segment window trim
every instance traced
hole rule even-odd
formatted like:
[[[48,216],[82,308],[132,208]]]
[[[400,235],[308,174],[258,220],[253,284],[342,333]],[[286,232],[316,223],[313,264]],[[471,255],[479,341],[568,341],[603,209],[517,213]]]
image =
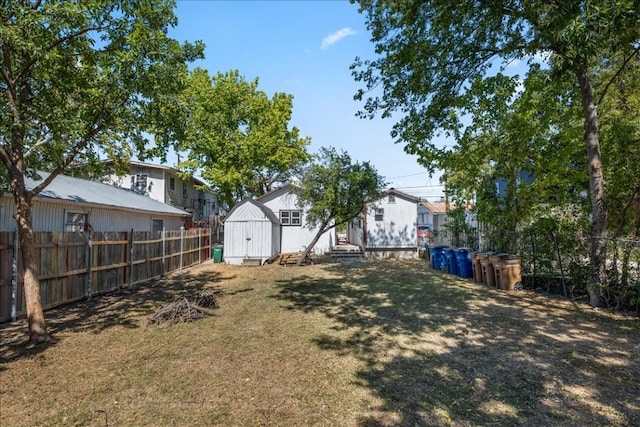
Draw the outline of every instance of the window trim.
[[[151,231],[160,232],[162,232],[165,228],[164,219],[160,218],[152,218],[151,221]],[[162,229],[159,230],[154,227],[158,221],[162,223]]]
[[[64,232],[80,232],[85,230],[89,223],[89,213],[85,211],[78,211],[64,210]],[[69,219],[70,216],[77,215],[82,218],[82,221],[78,221],[70,222]]]
[[[302,226],[302,211],[294,209],[279,210],[279,217],[281,225],[286,226]]]

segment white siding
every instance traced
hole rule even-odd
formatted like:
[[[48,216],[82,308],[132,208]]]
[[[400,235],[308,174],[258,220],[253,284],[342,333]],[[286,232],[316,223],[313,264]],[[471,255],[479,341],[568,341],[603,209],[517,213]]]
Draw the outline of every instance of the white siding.
[[[147,186],[143,194],[153,199],[188,211],[192,213],[194,221],[207,220],[213,212],[217,202],[215,195],[211,192],[199,191],[191,181],[185,181],[178,177],[175,171],[168,169],[144,165],[134,165],[130,166],[130,174],[119,176],[113,174],[107,175],[103,178],[104,182],[128,189],[135,189],[136,174],[147,174]],[[174,189],[170,190],[170,179],[174,178]],[[186,187],[186,194],[183,190],[183,186]]]
[[[278,252],[280,236],[278,224],[274,224],[254,202],[246,201],[235,207],[225,220],[224,225],[224,237],[223,256],[226,263],[240,265],[245,258],[259,258],[262,262]]]
[[[351,244],[362,246],[363,244],[363,223],[364,219],[362,217],[358,217],[358,218],[350,222],[347,226],[347,241]]]
[[[395,197],[395,202],[389,202],[386,196],[367,210],[366,230],[367,234],[367,239],[366,246],[373,248],[408,248],[417,246],[417,203],[398,196]],[[376,208],[380,208],[384,210],[382,221],[376,221]]]
[[[303,210],[301,221],[302,225],[281,225],[281,252],[296,252],[305,250],[315,236],[318,230],[318,227],[311,228],[307,225],[305,215]],[[297,204],[297,195],[294,193],[288,193],[284,192],[280,193],[274,192],[274,197],[268,197],[261,199],[262,203],[274,213],[279,219],[281,210],[300,210]],[[317,254],[322,254],[329,251],[333,240],[333,230],[329,230],[322,235],[312,251]]]

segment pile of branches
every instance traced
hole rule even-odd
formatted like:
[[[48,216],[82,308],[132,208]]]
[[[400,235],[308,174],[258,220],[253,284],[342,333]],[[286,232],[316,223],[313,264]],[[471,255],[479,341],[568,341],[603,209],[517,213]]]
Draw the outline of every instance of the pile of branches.
[[[218,300],[216,295],[220,291],[212,290],[203,290],[193,302],[189,302],[186,298],[181,299],[165,305],[156,311],[156,313],[148,318],[148,324],[154,324],[159,325],[166,324],[170,325],[178,323],[192,322],[207,316],[212,316],[216,313],[212,310],[218,307]]]

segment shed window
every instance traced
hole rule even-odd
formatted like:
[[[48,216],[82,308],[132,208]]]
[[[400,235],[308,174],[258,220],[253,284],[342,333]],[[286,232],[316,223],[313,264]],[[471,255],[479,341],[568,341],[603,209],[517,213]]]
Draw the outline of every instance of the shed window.
[[[301,210],[281,210],[280,213],[280,221],[282,225],[299,226],[301,225]]]
[[[396,201],[395,194],[389,194],[388,197],[388,203],[395,203]]]
[[[375,213],[375,221],[383,221],[384,219],[384,209],[382,208],[376,208]]]
[[[65,231],[69,232],[84,231],[88,224],[88,214],[84,213],[72,212],[67,212],[65,222]]]

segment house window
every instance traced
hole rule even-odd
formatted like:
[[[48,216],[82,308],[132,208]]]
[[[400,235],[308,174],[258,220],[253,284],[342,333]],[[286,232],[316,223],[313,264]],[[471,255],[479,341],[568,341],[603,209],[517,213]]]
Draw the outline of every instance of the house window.
[[[376,208],[375,213],[375,221],[383,221],[384,219],[384,209],[382,208]]]
[[[140,192],[142,193],[146,192],[147,188],[148,178],[148,174],[137,173],[135,177],[135,184],[134,189],[136,192]]]
[[[188,198],[188,193],[187,186],[186,182],[183,182],[182,189],[182,197],[184,198]]]
[[[280,221],[282,225],[301,226],[301,210],[281,210],[280,213]]]
[[[88,213],[66,212],[65,225],[65,231],[68,232],[84,231],[86,227],[88,227]]]
[[[164,226],[163,221],[162,219],[152,219],[152,232],[156,232],[163,231]]]
[[[169,179],[169,190],[175,191],[175,178],[171,177]]]
[[[394,203],[396,202],[395,198],[395,194],[389,194],[388,197],[388,203]]]

